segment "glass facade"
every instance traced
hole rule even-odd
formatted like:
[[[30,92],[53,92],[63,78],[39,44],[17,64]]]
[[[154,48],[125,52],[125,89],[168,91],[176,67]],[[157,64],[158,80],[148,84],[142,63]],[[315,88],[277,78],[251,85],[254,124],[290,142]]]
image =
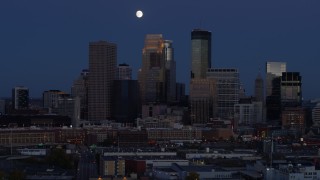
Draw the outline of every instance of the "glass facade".
[[[285,72],[286,72],[286,63],[284,62],[267,62],[266,65],[266,95],[269,96],[272,94],[272,82],[274,78],[282,76],[282,73]]]
[[[113,104],[112,111],[112,115],[114,119],[118,122],[123,123],[135,123],[135,120],[141,112],[140,112],[141,105],[140,107],[139,89],[138,82],[135,80],[115,80],[113,84],[114,89],[113,87],[112,106]]]
[[[191,74],[191,78],[206,78],[206,73],[209,67],[210,69],[211,67],[211,32],[203,30],[197,29],[196,29],[191,32],[192,50],[192,57]]]
[[[283,72],[286,72],[286,63],[284,62],[267,62],[266,65],[266,98],[267,116],[267,120],[278,120],[280,119],[281,109],[281,77]]]
[[[174,60],[174,50],[172,46],[172,41],[168,40],[164,40],[161,34],[147,34],[145,38],[145,42],[143,50],[142,59],[142,66],[138,74],[138,82],[139,80],[141,99],[143,104],[158,102],[162,103],[167,102],[174,101],[176,98],[176,64]]]
[[[174,60],[174,50],[172,46],[172,41],[168,40],[165,40],[164,45],[165,66],[166,68],[166,92],[167,100],[168,102],[172,102],[176,101],[176,63]]]
[[[281,102],[282,106],[291,107],[300,106],[302,102],[301,82],[301,77],[299,72],[284,72],[283,74],[282,72],[281,83]]]
[[[143,103],[155,102],[158,101],[163,100],[163,97],[157,97],[157,91],[164,92],[164,89],[157,89],[157,85],[164,84],[165,71],[164,62],[163,50],[164,44],[164,40],[161,34],[146,34],[145,41],[142,56],[142,65],[141,70],[139,73],[139,79],[138,79],[140,86],[140,90],[141,98]]]

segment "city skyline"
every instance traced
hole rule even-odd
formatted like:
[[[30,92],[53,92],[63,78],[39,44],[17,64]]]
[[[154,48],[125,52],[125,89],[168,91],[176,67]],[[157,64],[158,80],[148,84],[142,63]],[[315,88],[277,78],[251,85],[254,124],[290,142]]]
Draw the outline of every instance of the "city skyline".
[[[304,99],[317,98],[320,87],[313,84],[313,78],[319,75],[317,71],[317,61],[320,57],[318,43],[320,39],[319,31],[320,25],[317,20],[320,16],[319,8],[320,2],[315,1],[301,2],[296,0],[292,1],[274,1],[262,2],[248,1],[214,2],[205,0],[199,5],[190,0],[185,1],[179,8],[179,13],[177,13],[178,2],[156,4],[152,2],[105,2],[95,1],[45,2],[37,0],[25,2],[21,1],[11,2],[1,2],[0,13],[3,27],[0,31],[1,40],[0,45],[2,51],[0,58],[3,62],[0,74],[0,97],[10,97],[12,87],[23,85],[29,87],[30,97],[41,97],[43,90],[58,89],[69,93],[73,82],[77,78],[82,69],[88,69],[88,44],[93,41],[104,40],[117,44],[118,48],[118,64],[125,63],[133,68],[133,79],[137,79],[137,71],[141,65],[143,42],[146,34],[161,33],[168,39],[172,40],[175,48],[175,57],[177,73],[177,82],[182,82],[188,85],[190,80],[189,75],[191,68],[191,47],[190,32],[196,28],[201,28],[212,32],[212,66],[219,68],[235,68],[239,69],[241,83],[243,83],[248,95],[253,95],[254,87],[254,81],[259,72],[259,68],[264,70],[266,61],[276,61],[288,63],[287,72],[299,72],[303,79],[302,89]],[[135,17],[136,9],[140,9],[145,13],[141,20]],[[262,75],[265,81],[265,72],[261,71]]]

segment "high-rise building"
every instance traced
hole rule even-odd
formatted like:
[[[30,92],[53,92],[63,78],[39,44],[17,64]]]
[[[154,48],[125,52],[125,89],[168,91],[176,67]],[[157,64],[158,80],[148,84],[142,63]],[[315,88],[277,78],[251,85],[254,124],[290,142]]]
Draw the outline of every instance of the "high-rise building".
[[[239,75],[238,69],[230,68],[213,68],[208,70],[207,74],[207,78],[211,79],[212,78],[216,80],[217,85],[217,98],[218,102],[217,107],[218,113],[217,111],[218,117],[226,119],[232,119],[234,116],[234,105],[238,103],[239,99],[240,80]]]
[[[166,89],[166,93],[167,97],[166,98],[167,102],[175,102],[176,100],[176,63],[174,59],[174,50],[172,45],[172,41],[168,40],[165,40],[164,43],[164,49],[165,63],[166,75],[165,73],[166,83],[165,82]]]
[[[79,77],[74,81],[72,86],[71,89],[71,96],[74,98],[79,97],[80,99],[80,119],[88,120],[88,81],[89,71],[85,69],[84,71],[83,69]]]
[[[142,66],[139,71],[138,78],[139,83],[142,102],[144,104],[156,102],[165,102],[166,98],[165,75],[166,70],[165,66],[164,45],[164,40],[161,34],[147,34],[145,38],[145,42],[142,54]]]
[[[46,108],[57,108],[58,106],[58,99],[61,98],[59,97],[64,95],[67,94],[59,90],[47,90],[49,91],[44,91],[43,94],[43,107]]]
[[[20,110],[24,110],[29,109],[29,89],[26,87],[22,86],[18,86],[12,89],[12,103],[13,109]]]
[[[282,107],[292,107],[301,106],[302,102],[302,98],[301,81],[301,77],[299,72],[284,72],[282,73],[281,82],[281,103]]]
[[[319,127],[320,125],[320,101],[319,104],[318,102],[314,108],[312,108],[312,118],[313,126]]]
[[[132,78],[132,69],[128,64],[122,63],[124,64],[119,64],[117,68],[116,75],[116,80],[131,80]]]
[[[252,99],[250,98],[243,98],[245,99],[240,99],[238,103],[234,105],[234,122],[235,128],[238,128],[240,126],[251,126],[257,123],[262,123],[263,121],[263,106],[262,102],[258,101],[252,101]]]
[[[58,100],[58,106],[55,110],[57,114],[70,117],[71,119],[71,123],[73,127],[79,127],[80,123],[80,110],[81,112],[80,105],[81,102],[80,97],[77,97],[73,98],[69,95],[70,96],[66,95],[64,96],[60,96]]]
[[[117,48],[116,44],[104,41],[100,41],[96,42],[91,42],[89,45],[89,70],[90,74],[88,78],[88,120],[105,120],[111,118],[112,85],[115,78],[116,73],[117,55]]]
[[[191,70],[191,78],[206,78],[206,74],[208,70],[208,68],[211,68],[211,32],[204,30],[199,29],[195,29],[191,32],[192,50],[192,56],[191,63],[192,61]]]
[[[113,107],[112,110],[112,115],[113,119],[120,123],[129,123],[134,124],[136,119],[141,113],[141,107],[139,93],[139,85],[137,81],[138,80],[115,80],[114,83],[112,102]]]
[[[263,84],[264,82],[262,78],[260,72],[255,80],[254,96],[255,100],[255,101],[264,102],[264,84]]]
[[[268,121],[279,120],[280,120],[281,110],[281,77],[283,72],[286,72],[286,63],[284,62],[267,62],[266,65],[266,103],[267,113],[266,111],[267,119]]]
[[[191,79],[190,88],[190,112],[191,124],[198,123],[204,124],[209,122],[212,117],[213,119],[216,115],[216,102],[217,98],[216,85],[216,80],[214,79]]]
[[[301,107],[287,107],[283,109],[281,116],[282,124],[282,128],[285,129],[295,130],[301,134],[304,134],[305,130],[306,123],[305,120],[306,113],[304,109]]]
[[[273,91],[273,79],[279,77],[281,77],[283,72],[286,72],[286,62],[267,62],[266,65],[266,96],[271,96]]]

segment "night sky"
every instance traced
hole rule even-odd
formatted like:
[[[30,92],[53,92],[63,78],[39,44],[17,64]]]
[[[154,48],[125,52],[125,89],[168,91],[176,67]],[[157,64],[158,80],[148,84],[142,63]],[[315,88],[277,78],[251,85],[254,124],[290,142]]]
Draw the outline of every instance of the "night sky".
[[[19,0],[0,0],[0,60],[1,64],[0,77],[0,97],[9,97],[14,86],[22,85],[30,88],[30,97],[41,97],[43,90],[57,89],[69,92],[73,82],[79,75],[82,69],[88,68],[88,43],[92,41],[105,40],[116,43],[118,47],[118,63],[126,63],[132,66],[134,79],[137,77],[137,70],[141,65],[142,51],[145,34],[162,33],[165,39],[173,40],[173,45],[175,49],[175,59],[177,63],[177,81],[186,83],[188,88],[191,59],[191,43],[190,34],[193,28],[201,28],[212,31],[212,61],[213,67],[231,68],[238,68],[240,72],[240,77],[248,96],[253,94],[253,84],[260,68],[264,77],[266,61],[282,61],[287,62],[287,71],[299,71],[302,75],[304,99],[320,97],[320,69],[320,0],[314,0],[160,0]],[[144,15],[140,20],[134,15],[138,9],[142,10]]]

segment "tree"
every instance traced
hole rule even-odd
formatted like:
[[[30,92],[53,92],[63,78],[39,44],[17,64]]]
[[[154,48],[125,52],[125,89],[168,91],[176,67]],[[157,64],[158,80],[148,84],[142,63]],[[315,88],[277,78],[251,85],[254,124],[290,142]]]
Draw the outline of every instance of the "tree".
[[[234,136],[230,136],[229,140],[230,142],[234,142],[235,140]]]
[[[25,174],[23,172],[16,170],[14,171],[12,171],[9,175],[9,180],[18,180],[25,179]]]
[[[49,156],[48,155],[47,159],[46,159],[49,164],[61,167],[62,168],[68,169],[72,169],[73,167],[73,162],[72,158],[65,153],[63,149],[53,149]]]
[[[199,179],[199,174],[195,172],[190,172],[188,176],[187,175],[186,180],[199,180],[200,178]]]
[[[6,174],[2,171],[0,171],[0,180],[6,179],[5,178]]]

